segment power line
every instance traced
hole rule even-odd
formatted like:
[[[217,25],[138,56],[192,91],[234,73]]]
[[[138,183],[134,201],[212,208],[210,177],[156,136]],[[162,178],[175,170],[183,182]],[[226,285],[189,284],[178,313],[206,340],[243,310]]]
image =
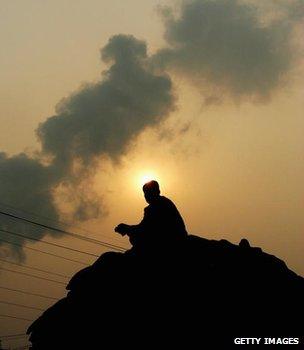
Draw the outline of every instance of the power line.
[[[28,338],[29,336],[25,334],[23,335],[8,337],[4,336],[0,336],[0,340],[5,342],[18,341],[22,340],[23,341],[28,341]],[[10,347],[9,349],[11,349]]]
[[[44,298],[57,301],[59,299],[53,297],[41,294],[35,293],[30,292],[18,289],[16,289],[0,286],[0,289],[11,291],[33,296]]]
[[[0,205],[15,211],[34,216],[34,217],[43,219],[56,224],[61,224],[65,226],[73,226],[86,233],[87,234],[92,234],[92,232],[78,225],[78,226],[71,222],[59,220],[52,219],[44,215],[39,214],[31,212],[27,210],[21,209],[11,205],[1,202],[0,201]],[[106,238],[106,236],[101,234],[98,234],[101,236],[105,238]]]
[[[24,308],[40,311],[45,311],[45,310],[40,308],[34,307],[29,306],[21,304],[9,302],[0,300],[0,303],[3,304],[14,306],[22,307]]]
[[[23,244],[18,244],[18,243],[2,239],[1,237],[0,240],[0,241],[17,246],[30,250],[42,253],[48,255],[58,258],[60,258],[69,261],[78,263],[85,266],[88,266],[88,264],[81,261],[76,260],[59,255],[48,252],[43,251],[39,249],[25,246],[21,245]]]
[[[5,207],[22,213],[31,215],[37,218],[41,218],[54,223],[59,224],[57,223],[64,225],[64,226],[71,225],[71,223],[65,222],[61,220],[53,219],[41,214],[34,213],[30,211],[18,208],[12,205],[7,204],[2,202],[0,202],[0,205]],[[79,226],[74,226],[84,231],[87,231]]]
[[[22,268],[26,268],[37,271],[50,274],[61,277],[66,278],[70,278],[70,276],[65,275],[57,273],[42,269],[26,265],[15,262],[12,262],[4,259],[0,259],[0,261],[14,265],[24,267]]]
[[[78,234],[64,230],[47,225],[39,223],[39,222],[31,220],[15,215],[6,212],[0,211],[0,214],[29,223],[48,229],[62,233],[73,237],[79,239],[93,243],[109,248],[114,249],[120,251],[125,251],[126,249],[120,246],[108,243],[91,238],[86,237],[79,234]]]
[[[0,232],[2,232],[24,238],[31,240],[36,241],[50,245],[61,248],[69,250],[75,252],[81,253],[95,257],[99,257],[99,255],[94,254],[84,251],[73,248],[67,247],[63,245],[58,244],[42,240],[22,234],[6,230],[2,229],[0,229]]]
[[[18,334],[3,335],[1,336],[0,334],[0,339],[6,338],[10,338],[23,337],[28,337],[28,335],[24,333],[20,333]]]
[[[63,285],[65,285],[67,284],[59,281],[58,281],[42,277],[41,277],[27,273],[23,272],[16,271],[8,269],[1,267],[0,266],[0,270],[1,270],[14,273],[24,275],[30,277],[36,278],[42,280],[48,281]]]
[[[21,320],[33,322],[35,320],[20,317],[12,316],[13,315],[0,314],[0,317],[4,317],[16,319]]]

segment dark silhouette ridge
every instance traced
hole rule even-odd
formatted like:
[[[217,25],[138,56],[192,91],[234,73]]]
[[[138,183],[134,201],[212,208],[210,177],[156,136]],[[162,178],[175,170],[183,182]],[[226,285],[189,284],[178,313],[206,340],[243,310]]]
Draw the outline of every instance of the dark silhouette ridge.
[[[189,235],[182,240],[174,243],[169,247],[152,247],[143,254],[140,249],[131,249],[123,253],[109,252],[101,255],[94,264],[76,273],[67,286],[68,294],[42,314],[28,329],[33,350],[52,349],[113,349],[118,347],[147,349],[148,348],[167,348],[172,349],[176,347],[204,349],[218,349],[218,345],[225,345],[224,350],[233,345],[233,337],[291,337],[303,335],[303,311],[304,279],[288,269],[283,261],[256,248],[251,247],[248,241],[243,239],[238,246],[224,240],[216,241]]]

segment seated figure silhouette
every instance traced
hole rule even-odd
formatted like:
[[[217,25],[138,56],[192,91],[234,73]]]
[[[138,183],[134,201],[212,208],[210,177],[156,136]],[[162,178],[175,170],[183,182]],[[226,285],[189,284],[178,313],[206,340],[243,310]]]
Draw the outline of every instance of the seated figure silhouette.
[[[179,242],[188,235],[187,233],[184,222],[179,212],[173,202],[164,196],[161,196],[158,181],[153,180],[143,185],[143,190],[145,199],[149,205],[144,210],[144,216],[141,222],[136,225],[129,225],[122,223],[115,228],[115,232],[128,236],[133,247],[149,247],[159,245],[165,245]]]

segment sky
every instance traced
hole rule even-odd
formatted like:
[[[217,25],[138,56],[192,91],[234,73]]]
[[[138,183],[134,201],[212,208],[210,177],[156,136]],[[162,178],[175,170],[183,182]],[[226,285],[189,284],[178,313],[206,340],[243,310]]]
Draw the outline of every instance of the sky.
[[[146,176],[159,180],[162,193],[173,200],[183,216],[189,233],[212,239],[226,239],[237,245],[242,238],[285,261],[289,268],[303,276],[303,229],[304,168],[303,69],[303,1],[287,0],[258,2],[253,0],[126,1],[0,0],[1,42],[0,79],[0,209],[61,228],[127,248],[128,242],[114,233],[113,228],[120,222],[139,223],[146,205],[140,188]],[[3,233],[0,237],[20,245],[0,244],[1,259],[37,267],[70,276],[81,268],[80,264],[34,252],[26,248],[42,249],[87,263],[94,262],[94,257],[48,246],[38,240],[44,240],[99,255],[107,248],[3,217],[0,228],[36,237],[37,243]],[[59,298],[65,294],[64,286],[0,270],[0,285]],[[0,289],[0,300],[44,309],[54,301]],[[24,333],[30,321],[3,318],[0,323],[0,335]],[[2,304],[0,313],[30,319],[37,317],[40,311]],[[30,273],[35,272],[1,261],[0,267]],[[23,338],[4,343],[12,346],[24,344]],[[38,276],[52,278],[48,275],[35,271]]]

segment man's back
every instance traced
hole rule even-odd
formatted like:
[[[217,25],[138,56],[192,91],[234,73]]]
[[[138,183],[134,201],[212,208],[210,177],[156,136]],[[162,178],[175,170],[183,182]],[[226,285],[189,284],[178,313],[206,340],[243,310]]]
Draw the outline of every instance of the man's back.
[[[159,196],[156,200],[149,204],[144,210],[144,216],[142,220],[138,225],[134,226],[135,230],[133,236],[130,240],[132,244],[136,245],[155,246],[164,246],[171,245],[180,241],[187,236],[187,233],[184,222],[174,203],[169,199],[163,196]]]
[[[158,198],[147,206],[144,211],[144,217],[142,221],[139,225],[140,231],[145,235],[152,235],[156,238],[161,240],[165,240],[185,237],[187,233],[184,222],[179,212],[173,202],[169,199],[163,196],[159,196]]]
[[[188,235],[187,233],[184,222],[179,212],[173,202],[169,199],[160,195],[160,191],[158,183],[154,180],[153,180],[143,185],[143,190],[146,201],[150,204],[144,209],[144,216],[141,222],[136,225],[130,225],[122,223],[115,228],[115,231],[123,235],[128,235],[130,239],[131,244],[138,247],[174,244],[174,242],[179,242]]]

